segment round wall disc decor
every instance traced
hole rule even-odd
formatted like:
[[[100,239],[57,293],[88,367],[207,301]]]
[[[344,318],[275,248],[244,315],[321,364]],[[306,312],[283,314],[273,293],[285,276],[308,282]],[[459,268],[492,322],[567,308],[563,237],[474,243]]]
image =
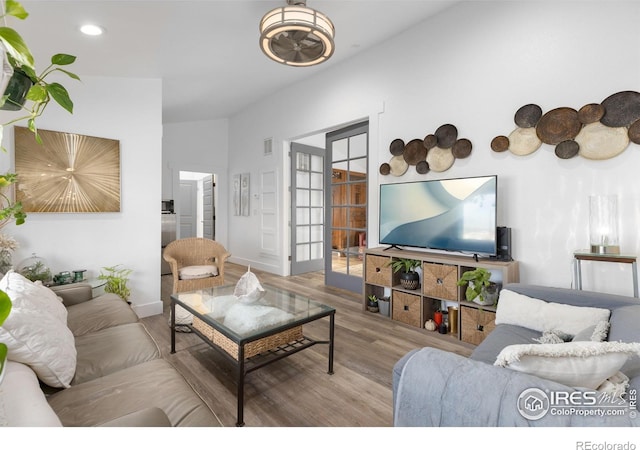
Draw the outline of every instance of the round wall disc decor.
[[[538,137],[535,128],[516,128],[509,136],[509,150],[514,154],[520,156],[528,155],[539,149],[542,143]]]
[[[457,129],[454,125],[450,124],[446,124],[441,126],[436,130],[435,135],[437,139],[437,143],[438,147],[443,148],[451,148],[457,139],[458,135]]]
[[[391,142],[390,147],[390,153],[395,156],[402,155],[405,147],[405,142],[401,139],[395,139]]]
[[[498,152],[503,152],[509,149],[509,138],[505,136],[501,135],[499,136],[494,137],[490,145],[493,151]]]
[[[517,110],[514,117],[514,121],[518,127],[525,128],[535,127],[538,122],[542,116],[542,110],[539,105],[532,104],[528,104],[523,106]]]
[[[448,170],[453,164],[455,160],[452,152],[450,148],[443,149],[439,147],[435,147],[428,152],[426,160],[428,164],[430,169],[435,172],[442,172]]]
[[[574,139],[580,131],[582,124],[578,118],[578,114],[576,110],[568,107],[560,107],[552,110],[544,114],[536,126],[537,135],[541,141],[547,144],[555,145],[565,140]]]
[[[401,155],[392,157],[389,163],[390,167],[390,174],[394,176],[402,176],[408,169],[408,165],[403,156]]]
[[[623,152],[629,144],[629,139],[626,127],[617,127],[615,128],[606,126],[600,122],[596,122],[584,126],[581,131],[575,139],[580,148],[579,153],[582,157],[594,160],[603,160],[612,158]]]
[[[427,150],[423,144],[423,140],[419,139],[413,139],[405,145],[403,156],[408,165],[416,165],[420,161],[425,159],[427,154]]]

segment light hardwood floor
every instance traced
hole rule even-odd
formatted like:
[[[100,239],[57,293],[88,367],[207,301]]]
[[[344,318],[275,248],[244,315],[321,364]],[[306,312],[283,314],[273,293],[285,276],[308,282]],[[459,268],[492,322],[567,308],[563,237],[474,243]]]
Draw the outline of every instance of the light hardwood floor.
[[[410,349],[426,346],[431,346],[465,355],[471,354],[471,347],[452,338],[417,329],[362,310],[360,295],[324,285],[323,273],[313,273],[297,276],[283,277],[253,270],[263,283],[276,285],[304,295],[336,308],[334,375],[327,375],[327,345],[317,345],[247,375],[245,391],[245,426],[264,427],[303,427],[315,426],[338,427],[392,427],[392,367]],[[191,333],[177,333],[176,354],[170,354],[170,331],[167,320],[171,288],[171,276],[165,275],[162,279],[162,297],[164,305],[164,314],[141,319],[160,346],[163,357],[172,363],[186,378],[216,413],[225,426],[234,426],[236,419],[236,386],[233,368],[224,357]],[[312,338],[327,339],[328,319],[323,319],[304,326],[304,333]],[[228,263],[225,267],[225,283],[235,283],[248,268]]]

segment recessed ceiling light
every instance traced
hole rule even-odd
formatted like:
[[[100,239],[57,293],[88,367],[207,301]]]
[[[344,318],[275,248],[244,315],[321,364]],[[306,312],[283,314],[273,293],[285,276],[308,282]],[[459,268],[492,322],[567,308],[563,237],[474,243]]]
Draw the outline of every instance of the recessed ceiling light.
[[[88,35],[93,36],[97,36],[103,34],[104,30],[102,27],[95,25],[91,24],[88,24],[81,26],[80,31],[85,34]]]

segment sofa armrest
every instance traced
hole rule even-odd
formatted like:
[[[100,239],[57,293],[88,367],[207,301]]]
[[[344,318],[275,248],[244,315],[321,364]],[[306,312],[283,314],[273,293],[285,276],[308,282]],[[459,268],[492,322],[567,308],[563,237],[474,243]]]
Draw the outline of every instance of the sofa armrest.
[[[123,416],[109,421],[98,426],[101,427],[172,427],[168,417],[162,409],[155,407],[149,407]]]
[[[627,412],[621,416],[607,416],[570,414],[564,415],[548,412],[539,420],[531,420],[524,417],[518,409],[518,399],[525,390],[537,387],[542,393],[587,391],[568,387],[552,381],[466,358],[456,354],[432,348],[423,348],[409,353],[394,366],[393,395],[394,426],[486,426],[640,426],[640,419]]]
[[[92,299],[92,289],[90,284],[81,282],[79,283],[75,283],[55,286],[51,286],[50,289],[57,295],[63,299],[63,304],[68,307],[69,306],[84,302]]]

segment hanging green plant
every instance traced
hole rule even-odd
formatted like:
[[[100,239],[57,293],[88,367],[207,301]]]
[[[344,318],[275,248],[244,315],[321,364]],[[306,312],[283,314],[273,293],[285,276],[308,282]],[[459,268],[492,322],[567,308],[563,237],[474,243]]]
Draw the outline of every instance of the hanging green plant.
[[[6,52],[7,61],[19,78],[26,76],[32,84],[23,100],[14,98],[5,90],[0,98],[0,109],[21,110],[26,113],[4,124],[2,127],[26,120],[28,129],[34,133],[37,142],[42,143],[37,131],[36,119],[42,115],[49,103],[53,100],[67,111],[73,114],[73,103],[66,88],[58,82],[48,82],[47,78],[54,73],[63,73],[75,80],[81,80],[77,75],[62,68],[75,62],[76,57],[71,55],[59,53],[52,56],[50,65],[41,72],[37,74],[33,56],[28,46],[19,33],[12,28],[3,25],[0,29],[0,43]],[[4,11],[0,18],[5,21],[8,15],[24,21],[29,15],[19,2],[11,0],[2,3]],[[2,137],[2,129],[0,129],[0,141]]]

